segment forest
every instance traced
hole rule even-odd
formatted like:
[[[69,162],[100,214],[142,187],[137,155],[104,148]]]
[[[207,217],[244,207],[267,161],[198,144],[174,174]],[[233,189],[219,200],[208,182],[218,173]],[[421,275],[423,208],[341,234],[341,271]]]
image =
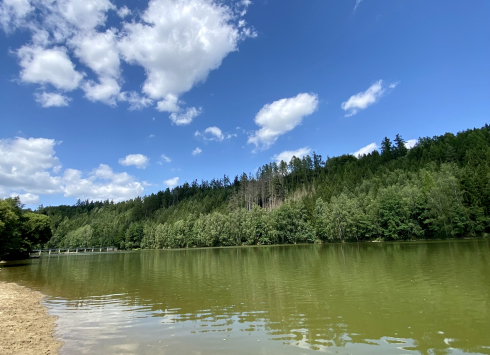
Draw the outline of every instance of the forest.
[[[42,206],[30,213],[49,217],[50,239],[39,242],[40,246],[52,248],[58,247],[67,248],[112,245],[122,249],[149,248],[175,248],[355,241],[385,241],[486,236],[490,231],[490,126],[486,125],[479,129],[470,129],[457,134],[447,133],[440,136],[421,138],[413,148],[407,150],[403,138],[399,134],[392,140],[386,138],[382,141],[380,150],[363,156],[344,155],[324,158],[316,153],[300,158],[293,157],[290,162],[271,163],[262,166],[255,174],[245,173],[232,179],[227,176],[209,181],[196,181],[149,195],[118,203],[110,201],[79,201],[73,206]]]

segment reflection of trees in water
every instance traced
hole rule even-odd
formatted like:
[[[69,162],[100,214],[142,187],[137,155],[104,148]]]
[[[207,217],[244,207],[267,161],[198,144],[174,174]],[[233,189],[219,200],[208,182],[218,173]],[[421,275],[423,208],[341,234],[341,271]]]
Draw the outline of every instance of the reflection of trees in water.
[[[48,295],[67,299],[70,306],[97,304],[102,296],[106,299],[117,299],[129,307],[140,307],[155,316],[169,316],[177,322],[188,320],[229,327],[243,325],[243,330],[250,331],[245,325],[251,323],[264,328],[273,339],[307,344],[312,350],[332,346],[344,346],[347,342],[362,343],[387,337],[415,340],[412,349],[423,353],[446,354],[450,346],[469,352],[486,352],[479,346],[488,344],[490,305],[490,250],[488,241],[461,242],[383,243],[349,244],[177,250],[70,256],[54,256],[33,262],[29,267],[4,270],[2,277],[8,281],[22,279],[24,284],[39,289]],[[443,343],[447,337],[457,338],[450,345]]]

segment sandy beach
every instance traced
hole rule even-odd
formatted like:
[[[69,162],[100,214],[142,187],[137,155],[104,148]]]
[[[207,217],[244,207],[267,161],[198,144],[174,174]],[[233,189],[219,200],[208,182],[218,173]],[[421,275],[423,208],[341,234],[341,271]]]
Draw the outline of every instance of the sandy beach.
[[[40,302],[44,296],[40,293],[13,283],[8,283],[0,282],[0,354],[7,355],[18,355],[57,354],[62,343],[54,339],[55,317],[49,315],[46,309]]]

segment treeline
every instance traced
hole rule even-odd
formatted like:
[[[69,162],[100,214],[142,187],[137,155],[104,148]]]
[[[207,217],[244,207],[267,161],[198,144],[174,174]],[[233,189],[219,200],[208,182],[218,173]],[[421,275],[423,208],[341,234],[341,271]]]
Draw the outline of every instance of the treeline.
[[[24,210],[19,198],[14,198],[0,199],[0,260],[9,260],[26,259],[29,255],[30,250],[43,244],[49,241],[52,236],[49,217],[38,213],[33,213],[29,210]]]
[[[146,196],[119,203],[82,201],[73,206],[41,207],[36,213],[49,216],[52,235],[47,247],[77,247],[101,245],[115,245],[121,248],[167,248],[312,242],[324,241],[400,240],[478,236],[484,235],[490,231],[490,125],[483,128],[428,138],[421,138],[413,149],[407,149],[401,136],[397,135],[393,142],[386,137],[381,144],[381,149],[358,158],[351,155],[323,159],[321,155],[306,156],[301,159],[294,157],[289,163],[283,162],[264,165],[254,175],[245,173],[232,179],[227,176],[210,181],[194,182]]]

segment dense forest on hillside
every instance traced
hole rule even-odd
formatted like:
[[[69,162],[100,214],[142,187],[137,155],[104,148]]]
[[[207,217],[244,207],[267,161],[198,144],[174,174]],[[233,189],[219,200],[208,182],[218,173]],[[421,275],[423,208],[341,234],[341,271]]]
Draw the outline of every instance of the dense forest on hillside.
[[[114,245],[124,249],[137,248],[170,248],[289,243],[309,243],[319,241],[401,240],[477,236],[490,232],[490,125],[483,128],[428,138],[420,138],[412,149],[407,149],[401,136],[397,135],[393,142],[386,137],[381,144],[381,149],[358,158],[351,155],[323,159],[321,155],[306,156],[301,159],[294,157],[289,163],[283,162],[264,165],[254,175],[245,173],[232,179],[227,176],[209,181],[186,183],[178,187],[120,203],[80,201],[74,206],[41,207],[35,212],[49,217],[52,235],[45,247],[78,247],[104,245]]]

